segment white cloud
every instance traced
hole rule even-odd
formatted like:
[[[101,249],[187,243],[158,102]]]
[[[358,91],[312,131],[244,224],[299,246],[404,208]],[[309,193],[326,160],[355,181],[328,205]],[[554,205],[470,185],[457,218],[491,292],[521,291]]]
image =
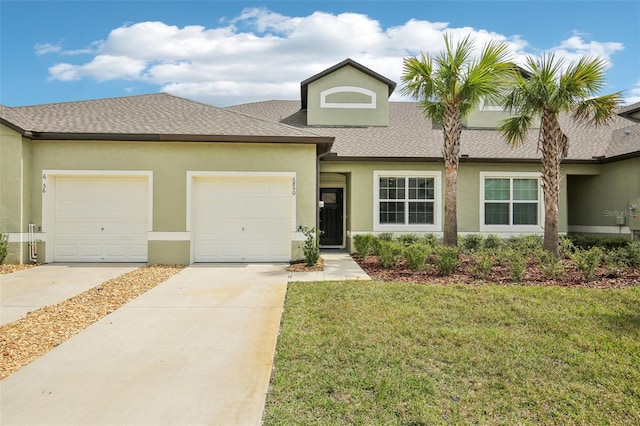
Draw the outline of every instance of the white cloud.
[[[635,86],[628,91],[623,94],[624,98],[625,104],[628,105],[634,104],[640,102],[640,81],[636,82]]]
[[[478,50],[488,40],[501,40],[509,45],[517,61],[522,61],[530,48],[527,41],[516,35],[510,36],[468,27],[453,28],[447,23],[413,19],[394,27],[382,28],[379,22],[363,14],[351,13],[336,14],[317,12],[301,17],[290,17],[261,8],[248,8],[235,18],[221,20],[218,27],[209,28],[199,25],[179,27],[159,22],[141,22],[129,24],[112,30],[105,39],[94,43],[84,51],[95,51],[93,59],[85,63],[60,63],[49,68],[50,78],[65,81],[90,78],[100,81],[119,79],[142,81],[156,85],[164,91],[218,105],[269,99],[297,99],[299,95],[299,82],[349,57],[399,83],[402,68],[402,58],[421,52],[433,54],[443,49],[442,33],[449,32],[456,40],[470,33],[475,39]],[[622,48],[621,43],[603,43],[585,40],[583,35],[576,34],[552,49],[569,59],[585,54],[596,55],[608,61],[611,55]],[[45,43],[35,47],[36,54],[71,54],[59,45]]]

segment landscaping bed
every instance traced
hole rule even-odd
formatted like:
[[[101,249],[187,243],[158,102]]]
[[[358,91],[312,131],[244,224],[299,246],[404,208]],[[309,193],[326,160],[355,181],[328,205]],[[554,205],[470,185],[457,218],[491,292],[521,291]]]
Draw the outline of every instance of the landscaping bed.
[[[10,323],[0,326],[0,380],[12,374],[89,326],[167,279],[182,270],[184,266],[150,265],[121,275],[73,297],[57,304],[43,307],[28,313],[25,317]]]

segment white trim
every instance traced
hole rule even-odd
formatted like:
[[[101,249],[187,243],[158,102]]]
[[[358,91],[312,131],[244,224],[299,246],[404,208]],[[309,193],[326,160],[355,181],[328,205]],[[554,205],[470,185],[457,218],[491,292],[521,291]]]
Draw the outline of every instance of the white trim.
[[[479,232],[484,233],[508,234],[512,235],[544,233],[544,209],[543,196],[540,172],[522,172],[496,171],[482,172],[479,173],[480,178],[479,217]],[[486,225],[484,216],[485,192],[485,187],[484,183],[486,178],[500,178],[507,179],[534,178],[538,180],[538,225]]]
[[[592,233],[615,234],[627,234],[627,235],[631,234],[631,229],[627,226],[622,226],[622,227],[614,225],[610,226],[599,226],[577,225],[568,225],[568,232],[583,233]]]
[[[479,104],[479,110],[482,111],[491,111],[506,112],[509,110],[506,110],[503,106],[499,105],[485,105],[485,98],[481,98]]]
[[[188,232],[148,232],[148,241],[190,241],[191,234]]]
[[[375,109],[377,102],[377,95],[375,92],[365,88],[354,86],[337,86],[325,90],[320,93],[320,98],[321,102],[320,107],[323,108],[359,109]],[[327,96],[337,93],[347,93],[352,92],[363,94],[367,96],[370,96],[371,100],[369,103],[351,103],[329,102],[326,101]]]
[[[43,235],[42,241],[46,243],[48,248],[45,252],[45,263],[49,263],[53,262],[54,251],[53,246],[55,243],[53,235],[54,214],[55,186],[55,180],[59,177],[88,177],[92,178],[101,177],[147,177],[147,229],[150,233],[153,229],[153,171],[117,170],[66,170],[46,169],[42,171],[42,216],[41,233],[38,235]]]
[[[411,232],[436,233],[442,231],[442,210],[443,206],[442,197],[442,171],[404,170],[373,170],[373,231],[378,232],[391,232],[404,233]],[[415,224],[410,225],[392,224],[379,224],[379,179],[386,176],[393,177],[403,177],[407,178],[416,177],[426,177],[434,179],[434,223],[425,225]]]

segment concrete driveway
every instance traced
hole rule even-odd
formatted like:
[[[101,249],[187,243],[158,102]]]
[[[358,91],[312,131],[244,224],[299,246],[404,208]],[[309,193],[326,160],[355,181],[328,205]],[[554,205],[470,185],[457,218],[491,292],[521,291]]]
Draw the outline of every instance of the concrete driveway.
[[[29,312],[44,306],[56,304],[96,286],[108,280],[138,268],[142,264],[48,264],[0,276],[0,325],[12,322],[25,316]]]
[[[6,379],[0,382],[0,425],[260,425],[286,291],[287,275],[283,265],[255,264],[191,266],[88,328]]]

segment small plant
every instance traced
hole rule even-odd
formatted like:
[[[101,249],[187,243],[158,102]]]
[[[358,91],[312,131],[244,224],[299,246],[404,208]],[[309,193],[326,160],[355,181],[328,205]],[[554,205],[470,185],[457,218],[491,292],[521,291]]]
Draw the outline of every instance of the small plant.
[[[377,238],[380,240],[385,241],[393,241],[393,233],[389,232],[386,232],[378,234]]]
[[[435,249],[435,254],[436,254],[434,262],[442,274],[446,276],[450,275],[460,264],[459,255],[459,250],[457,247],[447,246],[437,246]]]
[[[420,243],[421,242],[432,247],[436,245],[437,241],[437,237],[435,235],[431,234],[425,234],[427,235],[423,235],[420,239]]]
[[[577,249],[572,258],[578,269],[582,274],[585,281],[591,281],[596,276],[603,254],[602,250],[599,247],[595,246],[587,250],[583,249]]]
[[[625,249],[626,257],[626,263],[632,268],[640,268],[640,241],[632,241],[628,243]]]
[[[472,258],[474,265],[470,267],[470,271],[474,277],[479,278],[485,279],[489,277],[492,268],[495,262],[492,252],[488,250],[484,249],[473,254]]]
[[[0,233],[0,264],[3,262],[7,255],[8,251],[8,235],[3,233]]]
[[[319,237],[322,231],[318,231],[314,228],[303,232],[306,238],[305,243],[303,249],[306,265],[310,267],[316,264],[320,256],[319,241]]]
[[[529,235],[518,236],[509,238],[509,247],[519,252],[524,255],[528,255],[533,253],[542,247],[543,236],[535,234],[527,234]]]
[[[525,257],[519,250],[513,249],[508,249],[505,253],[506,260],[510,270],[511,276],[514,282],[520,282],[524,276],[526,269],[527,265],[527,261]]]
[[[416,234],[402,234],[397,237],[397,241],[403,245],[404,247],[409,246],[414,243],[418,242],[419,238]]]
[[[499,236],[495,234],[491,234],[487,236],[486,237],[484,241],[484,247],[488,249],[497,249],[501,247],[502,242]]]
[[[482,248],[484,240],[484,236],[480,234],[466,234],[462,239],[462,247],[466,252],[471,253],[479,250]]]
[[[607,275],[610,277],[617,277],[629,267],[627,257],[627,252],[625,248],[618,248],[606,251],[603,256],[604,263],[607,270]]]
[[[380,255],[379,261],[381,266],[386,269],[390,269],[394,268],[397,264],[401,254],[402,254],[402,246],[398,243],[394,241],[390,241],[382,240],[380,243]]]
[[[576,248],[571,239],[565,236],[559,237],[559,250],[562,257],[566,259],[570,259],[574,252]]]
[[[418,243],[414,243],[404,248],[403,255],[406,261],[409,268],[413,271],[421,271],[425,269],[426,265],[426,260],[431,252],[431,247],[427,245]]]
[[[538,263],[544,275],[549,278],[554,279],[560,278],[565,271],[564,266],[560,260],[556,258],[554,254],[544,250],[538,250],[537,255]]]
[[[364,257],[368,255],[373,251],[374,245],[373,241],[375,240],[375,236],[371,234],[356,234],[353,239],[354,247],[356,251],[359,255]]]

